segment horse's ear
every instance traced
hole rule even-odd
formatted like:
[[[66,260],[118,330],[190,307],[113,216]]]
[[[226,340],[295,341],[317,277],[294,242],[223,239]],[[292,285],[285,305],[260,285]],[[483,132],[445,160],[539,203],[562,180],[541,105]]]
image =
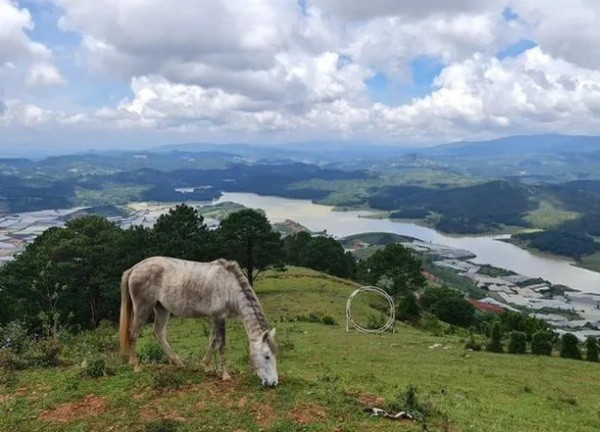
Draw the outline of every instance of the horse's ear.
[[[265,330],[262,335],[262,342],[266,343],[268,340],[270,332],[270,330]]]
[[[269,336],[273,339],[275,337],[276,333],[276,329],[275,328],[271,328],[273,329],[269,330]]]

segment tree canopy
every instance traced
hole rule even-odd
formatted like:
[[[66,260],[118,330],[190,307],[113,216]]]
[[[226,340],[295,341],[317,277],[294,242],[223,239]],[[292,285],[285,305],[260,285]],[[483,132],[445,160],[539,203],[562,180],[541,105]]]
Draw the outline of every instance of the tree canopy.
[[[389,244],[383,248],[378,250],[366,260],[360,262],[357,271],[357,276],[360,280],[372,285],[377,285],[380,280],[384,277],[391,279],[391,286],[384,288],[394,297],[417,291],[425,286],[425,279],[421,273],[421,262],[417,259],[405,248],[399,244]]]

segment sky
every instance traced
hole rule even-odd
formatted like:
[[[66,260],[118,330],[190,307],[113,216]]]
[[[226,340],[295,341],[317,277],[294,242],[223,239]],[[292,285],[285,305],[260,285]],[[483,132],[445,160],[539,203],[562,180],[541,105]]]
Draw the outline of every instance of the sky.
[[[512,135],[550,133],[600,135],[600,3],[596,0],[450,0],[127,0],[0,0],[0,153],[45,149],[49,151],[143,148],[163,144],[191,142],[285,143],[348,141],[392,145],[423,145],[464,140],[480,140]]]

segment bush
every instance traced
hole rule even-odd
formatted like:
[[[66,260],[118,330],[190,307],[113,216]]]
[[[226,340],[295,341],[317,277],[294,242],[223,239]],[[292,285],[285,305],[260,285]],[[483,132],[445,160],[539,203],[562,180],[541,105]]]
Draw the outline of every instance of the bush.
[[[175,432],[178,430],[179,426],[178,422],[174,420],[170,419],[162,419],[149,422],[145,425],[145,432]]]
[[[598,343],[596,338],[590,336],[590,337],[587,338],[586,343],[586,360],[588,361],[595,362],[599,362],[599,350]]]
[[[463,327],[467,327],[473,324],[475,319],[475,309],[472,304],[466,301],[462,292],[446,287],[436,287],[426,289],[421,297],[421,304],[424,310],[432,313],[441,320],[451,324]]]
[[[525,354],[527,347],[527,338],[526,333],[517,331],[513,331],[510,335],[510,339],[508,347],[508,352],[512,354]]]
[[[321,319],[321,322],[325,325],[333,326],[337,325],[337,323],[333,317],[329,315],[325,314]]]
[[[139,352],[138,357],[141,362],[145,364],[152,364],[163,363],[166,361],[166,357],[161,347],[155,342],[151,342],[141,347]]]
[[[99,357],[88,361],[84,361],[83,367],[80,373],[81,377],[94,378],[101,378],[99,377],[114,375],[115,371],[111,366],[109,366],[105,358]]]
[[[10,348],[4,348],[0,350],[0,371],[4,374],[5,372],[25,369],[28,365],[28,361],[21,355],[17,353],[14,349]]]
[[[0,364],[0,385],[8,387],[15,387],[19,382],[19,378],[18,374],[15,370],[11,369],[4,369]]]
[[[160,370],[154,373],[153,378],[152,386],[155,390],[176,389],[183,387],[186,383],[186,378],[181,372],[181,371],[170,368],[166,369]]]
[[[532,354],[539,355],[552,356],[552,348],[551,335],[546,331],[539,331],[533,334],[531,344],[531,348]]]
[[[405,296],[401,297],[398,303],[397,308],[397,313],[399,320],[406,321],[411,323],[415,323],[419,321],[421,316],[421,309],[414,294],[410,293]]]
[[[492,326],[490,335],[490,339],[486,347],[486,351],[497,353],[503,353],[502,338],[502,333],[500,323],[496,321]]]
[[[373,315],[375,314],[370,314],[367,318],[366,326],[364,326],[368,329],[373,329],[371,330],[377,329],[383,327],[386,323],[388,319],[389,318],[382,314],[378,315],[380,316]]]
[[[423,431],[430,430],[427,422],[435,416],[445,424],[447,421],[447,415],[441,411],[431,396],[431,394],[424,402],[417,394],[417,387],[410,385],[404,390],[398,390],[391,401],[388,402],[387,407],[389,411],[399,412],[404,411],[412,415],[418,421],[422,424]],[[449,430],[445,428],[441,430]]]
[[[42,366],[53,367],[58,365],[60,361],[59,357],[62,351],[63,346],[61,342],[57,339],[53,338],[48,338],[42,340],[37,343],[37,350],[39,351],[39,355],[36,358],[36,363]]]
[[[444,325],[434,316],[428,315],[425,319],[422,326],[424,330],[431,333],[436,336],[442,336],[444,333]]]
[[[560,356],[564,358],[581,359],[581,353],[578,344],[579,342],[576,336],[570,333],[564,333],[561,339],[561,349]]]
[[[20,322],[12,321],[7,324],[3,327],[0,327],[0,348],[9,348],[17,354],[24,354],[31,346],[31,340],[26,329]]]
[[[473,335],[471,335],[469,339],[466,343],[465,345],[465,349],[469,349],[475,351],[480,351],[482,347],[481,348],[481,344],[477,343],[475,340]]]

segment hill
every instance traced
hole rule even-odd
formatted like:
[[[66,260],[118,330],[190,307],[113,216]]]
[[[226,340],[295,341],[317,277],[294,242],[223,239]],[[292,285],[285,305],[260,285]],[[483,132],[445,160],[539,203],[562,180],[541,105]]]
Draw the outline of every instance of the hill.
[[[166,365],[146,365],[143,372],[136,374],[127,366],[115,364],[114,374],[94,379],[81,377],[81,361],[85,354],[90,362],[112,349],[116,340],[116,328],[108,327],[78,336],[68,342],[69,349],[60,367],[27,369],[0,383],[0,431],[204,431],[352,431],[423,430],[421,425],[407,421],[399,422],[370,416],[361,410],[368,405],[382,406],[393,401],[411,385],[416,389],[416,400],[428,414],[429,431],[591,431],[600,428],[597,405],[600,389],[597,364],[528,355],[491,354],[484,352],[465,352],[461,335],[437,336],[399,323],[395,332],[378,336],[344,332],[345,299],[356,288],[353,283],[304,269],[292,269],[284,273],[268,273],[257,282],[257,291],[269,318],[277,327],[280,350],[278,359],[281,385],[274,390],[263,390],[247,365],[247,342],[239,321],[229,321],[227,359],[233,374],[232,382],[222,382],[200,370],[198,365],[206,344],[206,327],[201,320],[172,319],[169,326],[170,342],[186,363],[186,369],[178,370]],[[372,299],[357,305],[357,314],[378,315],[376,301]],[[152,354],[152,331],[149,325],[143,333],[139,351]],[[338,324],[326,325],[317,321],[322,314],[330,315]],[[429,349],[435,343],[452,347],[448,349]]]

